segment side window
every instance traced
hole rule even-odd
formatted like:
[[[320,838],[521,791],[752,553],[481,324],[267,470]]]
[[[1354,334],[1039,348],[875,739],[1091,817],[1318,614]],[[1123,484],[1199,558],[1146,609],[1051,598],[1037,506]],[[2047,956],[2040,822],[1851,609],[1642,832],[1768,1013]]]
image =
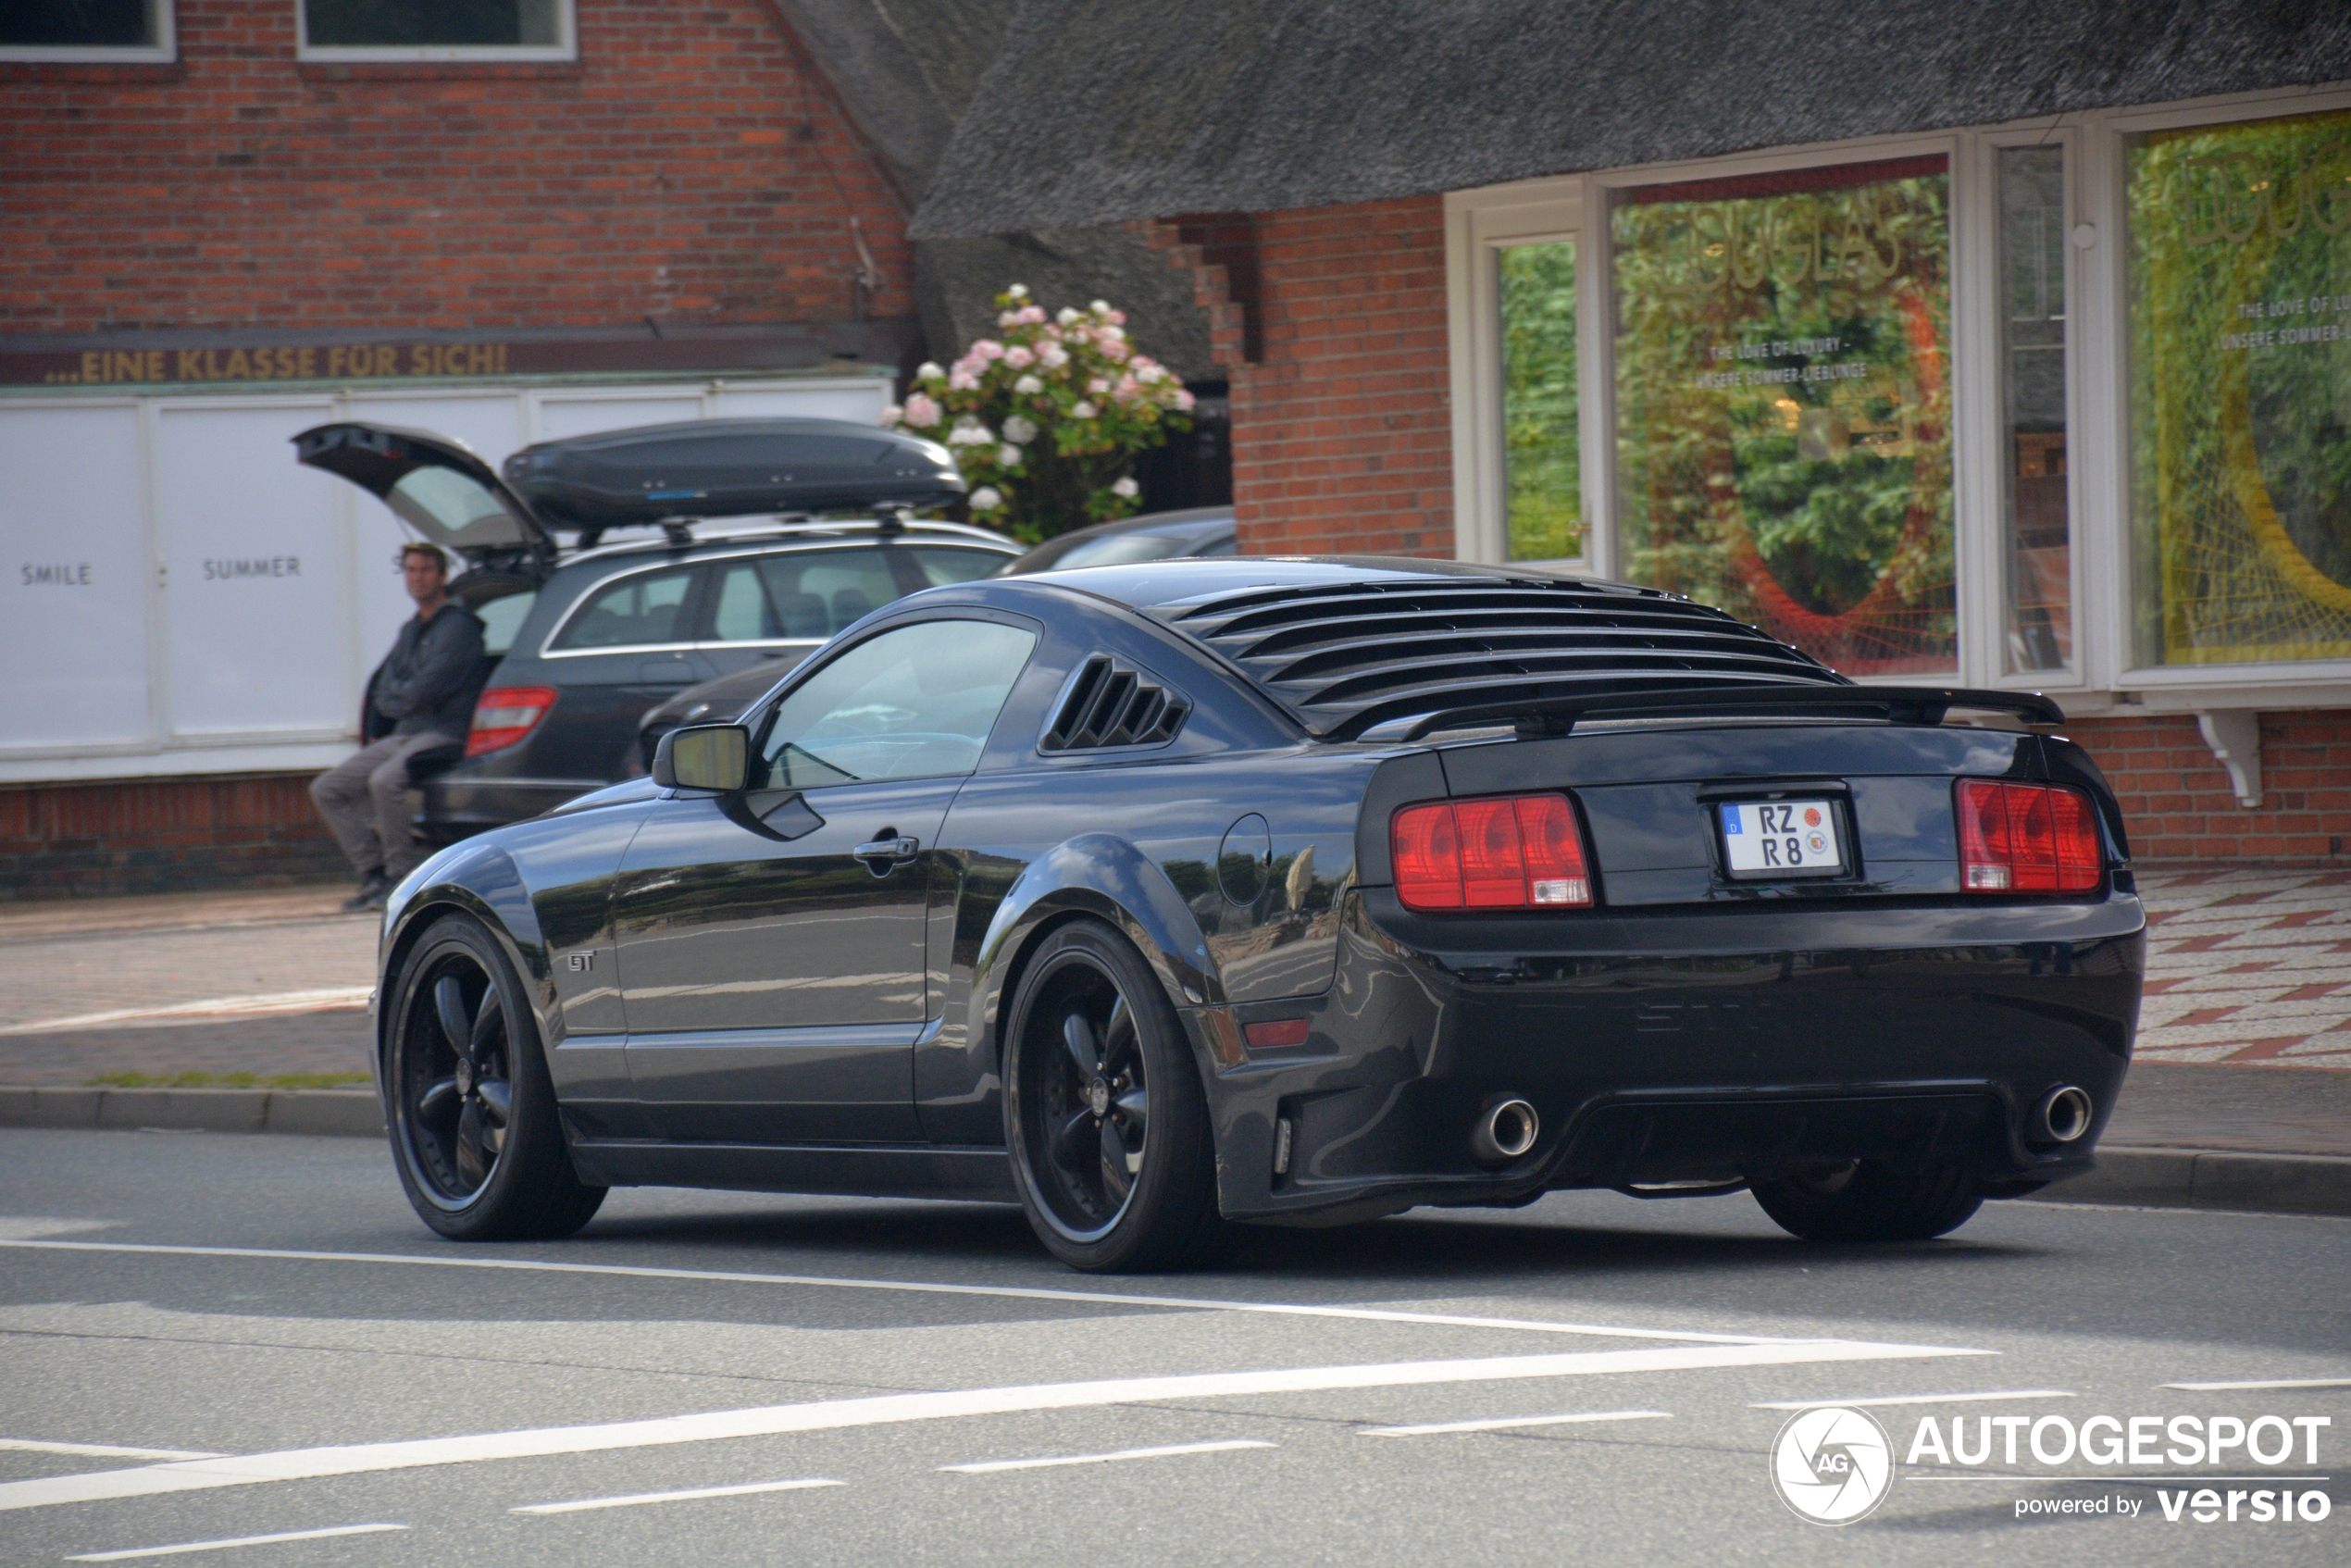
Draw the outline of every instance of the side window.
[[[510,650],[516,636],[535,604],[536,591],[524,591],[474,607],[484,624],[484,653],[491,656],[503,656]]]
[[[689,566],[627,576],[600,588],[572,615],[552,646],[558,650],[594,650],[674,642],[684,640],[683,612],[699,568]]]
[[[974,580],[990,576],[1014,557],[990,551],[956,547],[919,546],[902,548],[903,554],[914,561],[926,586],[935,587]]]
[[[763,746],[766,788],[809,788],[887,778],[926,778],[967,773],[976,765],[991,728],[1037,639],[1027,630],[982,620],[937,620],[900,628],[865,641],[832,661],[783,701],[768,728]]]
[[[897,581],[889,573],[889,558],[878,550],[812,550],[790,555],[770,555],[758,564],[786,637],[827,637],[900,596]]]
[[[775,641],[786,636],[768,599],[758,567],[750,562],[725,566],[720,579],[713,616],[713,636],[716,641],[728,642]]]

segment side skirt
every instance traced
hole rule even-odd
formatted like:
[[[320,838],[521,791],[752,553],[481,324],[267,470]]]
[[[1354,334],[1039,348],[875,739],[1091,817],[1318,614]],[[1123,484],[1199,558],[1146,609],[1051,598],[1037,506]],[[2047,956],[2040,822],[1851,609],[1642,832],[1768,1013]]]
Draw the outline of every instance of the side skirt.
[[[752,1145],[576,1140],[570,1150],[579,1178],[592,1185],[623,1186],[654,1185],[821,1195],[954,1199],[1018,1201],[1007,1151],[1001,1148],[923,1145]]]

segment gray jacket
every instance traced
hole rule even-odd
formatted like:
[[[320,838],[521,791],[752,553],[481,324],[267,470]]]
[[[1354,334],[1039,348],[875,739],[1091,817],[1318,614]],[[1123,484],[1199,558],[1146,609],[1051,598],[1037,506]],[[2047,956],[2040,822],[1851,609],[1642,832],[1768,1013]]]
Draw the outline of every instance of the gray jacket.
[[[482,623],[473,613],[453,601],[445,603],[429,622],[413,616],[403,624],[392,652],[370,678],[363,715],[363,744],[390,735],[433,732],[460,740],[469,732],[472,712],[489,673]]]

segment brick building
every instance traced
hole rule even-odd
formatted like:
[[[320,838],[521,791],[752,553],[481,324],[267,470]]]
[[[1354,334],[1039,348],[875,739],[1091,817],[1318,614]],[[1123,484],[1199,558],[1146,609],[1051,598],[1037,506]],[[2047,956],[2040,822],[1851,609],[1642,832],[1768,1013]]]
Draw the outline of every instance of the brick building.
[[[398,535],[389,513],[292,463],[288,436],[345,416],[436,429],[466,440],[494,462],[529,441],[668,419],[788,413],[875,420],[934,335],[961,342],[995,291],[1022,277],[1059,298],[1117,292],[1146,342],[1192,380],[1213,371],[1188,286],[1122,228],[913,246],[905,218],[1014,6],[955,0],[716,0],[690,6],[572,0],[25,0],[0,12],[0,898],[177,888],[340,870],[299,784],[346,753],[361,682],[408,610],[390,561]]]
[[[922,240],[1027,225],[1131,222],[1192,279],[1232,389],[1235,497],[1246,552],[1380,550],[1616,577],[1685,591],[1755,621],[1858,678],[2048,691],[2113,778],[2147,860],[2351,861],[2351,492],[2310,476],[2351,465],[2351,21],[2338,6],[2169,3],[2117,7],[1976,6],[1964,31],[1929,0],[1878,6],[1866,30],[1829,5],[1662,6],[1511,0],[1449,7],[1177,5],[1144,37],[1076,0],[1024,6],[912,226]]]

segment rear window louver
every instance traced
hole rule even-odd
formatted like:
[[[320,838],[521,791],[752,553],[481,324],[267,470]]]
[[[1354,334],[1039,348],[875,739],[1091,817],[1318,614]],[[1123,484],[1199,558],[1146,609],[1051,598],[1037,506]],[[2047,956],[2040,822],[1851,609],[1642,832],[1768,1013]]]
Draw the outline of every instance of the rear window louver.
[[[1073,678],[1039,746],[1049,753],[1160,745],[1173,740],[1191,708],[1189,700],[1142,670],[1104,653],[1089,657]]]
[[[1718,611],[1660,591],[1574,582],[1546,583],[1497,578],[1254,589],[1154,610],[1156,616],[1224,657],[1319,738],[1347,740],[1388,721],[1452,709],[1674,689],[1849,684],[1816,659]]]

